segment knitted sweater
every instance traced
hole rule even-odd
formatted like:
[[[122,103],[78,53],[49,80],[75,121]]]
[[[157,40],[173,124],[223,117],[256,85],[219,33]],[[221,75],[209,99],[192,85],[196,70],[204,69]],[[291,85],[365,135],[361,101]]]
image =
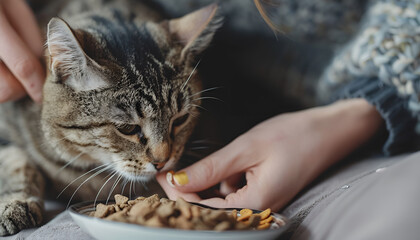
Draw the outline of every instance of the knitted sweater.
[[[390,154],[415,148],[416,142],[418,142],[420,109],[418,96],[420,92],[420,68],[419,64],[420,42],[420,1],[414,0],[383,0],[372,2],[366,15],[361,29],[356,35],[334,58],[319,80],[318,93],[325,102],[334,95],[338,98],[353,97],[361,97],[365,98],[376,107],[384,119],[390,135],[383,148],[385,153]]]
[[[329,103],[335,100],[345,98],[364,98],[375,106],[385,121],[388,135],[383,146],[383,153],[387,155],[416,149],[420,131],[420,61],[418,57],[420,50],[420,0],[377,0],[373,1],[353,0],[330,1],[326,0],[275,0],[264,6],[273,23],[278,25],[283,32],[277,35],[277,44],[286,45],[285,49],[276,52],[278,58],[285,58],[284,62],[277,62],[275,67],[283,70],[279,71],[269,69],[271,73],[287,75],[286,81],[300,85],[304,90],[298,92],[298,96],[306,102],[308,106]],[[267,38],[274,38],[274,34],[262,19],[252,1],[234,0],[219,1],[222,14],[225,18],[225,30],[246,36],[263,35]],[[192,0],[156,0],[171,16],[177,16],[214,2],[210,0]],[[285,84],[290,93],[295,86]],[[267,57],[260,56],[259,61]],[[280,81],[278,77],[272,81]],[[273,50],[279,45],[274,44]],[[284,70],[286,64],[288,69]]]

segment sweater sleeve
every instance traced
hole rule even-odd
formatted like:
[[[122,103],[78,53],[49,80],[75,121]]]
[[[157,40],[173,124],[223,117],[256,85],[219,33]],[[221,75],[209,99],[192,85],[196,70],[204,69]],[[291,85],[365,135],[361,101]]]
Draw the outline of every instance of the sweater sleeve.
[[[413,149],[418,141],[420,133],[419,129],[420,109],[420,60],[418,56],[420,52],[420,19],[419,2],[407,0],[380,0],[371,4],[360,31],[351,42],[338,53],[322,76],[318,86],[318,97],[323,102],[328,102],[338,98],[351,98],[362,97],[375,106],[385,121],[388,132],[388,138],[383,148],[385,154],[394,154]]]
[[[415,131],[416,119],[408,109],[408,98],[398,96],[396,89],[391,86],[385,85],[377,79],[369,78],[360,78],[352,81],[345,85],[340,89],[336,91],[333,99],[356,98],[364,98],[375,107],[384,120],[388,136],[382,148],[384,155],[392,155],[413,150],[418,148],[419,138]]]

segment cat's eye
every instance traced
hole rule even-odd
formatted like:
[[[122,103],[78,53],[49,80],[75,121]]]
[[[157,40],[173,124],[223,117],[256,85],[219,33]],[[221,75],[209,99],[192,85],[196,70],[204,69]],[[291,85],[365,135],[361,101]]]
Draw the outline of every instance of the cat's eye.
[[[122,134],[127,135],[133,135],[137,134],[141,132],[141,130],[140,126],[136,125],[124,125],[120,127],[117,127],[118,131],[120,131]]]
[[[174,126],[172,127],[176,127],[180,126],[186,122],[189,116],[189,114],[185,114],[175,119],[172,124]]]

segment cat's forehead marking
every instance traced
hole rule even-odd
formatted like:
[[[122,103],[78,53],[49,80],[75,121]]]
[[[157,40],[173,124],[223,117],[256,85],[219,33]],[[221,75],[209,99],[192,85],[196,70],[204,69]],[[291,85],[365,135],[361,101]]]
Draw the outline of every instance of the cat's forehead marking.
[[[117,110],[114,115],[120,119],[124,118],[135,123],[138,119],[152,118],[157,116],[168,118],[180,111],[184,105],[190,90],[188,86],[181,90],[179,88],[183,81],[177,74],[183,74],[176,71],[174,66],[164,58],[169,50],[166,49],[166,45],[155,41],[152,34],[144,24],[124,19],[117,11],[114,11],[112,20],[98,15],[89,16],[93,24],[88,31],[98,40],[99,48],[109,53],[109,60],[115,62],[121,70],[121,74],[112,80],[116,85],[117,94],[114,91],[113,96],[118,95],[114,103]]]
[[[144,63],[146,55],[153,55],[156,59],[162,60],[162,55],[161,50],[144,24],[137,24],[133,22],[126,21],[122,18],[117,18],[117,21],[112,21],[101,16],[95,16],[91,16],[91,18],[96,24],[93,30],[102,38],[107,49],[120,63],[126,64],[135,59],[136,67]]]

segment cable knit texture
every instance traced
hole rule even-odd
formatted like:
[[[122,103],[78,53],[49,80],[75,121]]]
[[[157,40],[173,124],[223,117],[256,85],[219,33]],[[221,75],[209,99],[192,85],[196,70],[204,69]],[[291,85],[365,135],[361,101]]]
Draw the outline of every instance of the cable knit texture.
[[[416,0],[380,0],[372,3],[366,15],[362,29],[348,45],[344,47],[342,51],[337,54],[321,78],[318,87],[318,95],[322,101],[329,101],[333,95],[343,97],[363,97],[375,105],[385,120],[389,133],[389,137],[384,147],[384,153],[396,153],[408,149],[417,138],[415,133],[419,134],[420,106],[418,94],[420,90],[420,61],[418,57],[420,50],[420,1]]]

